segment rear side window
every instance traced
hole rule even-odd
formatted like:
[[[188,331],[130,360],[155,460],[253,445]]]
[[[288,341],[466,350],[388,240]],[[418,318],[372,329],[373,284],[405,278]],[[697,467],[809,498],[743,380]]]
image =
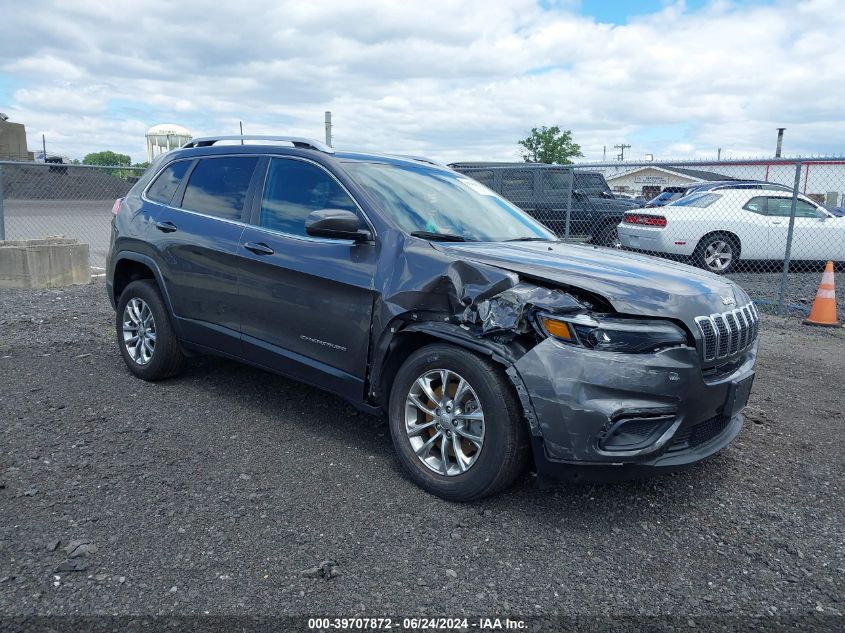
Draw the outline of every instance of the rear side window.
[[[341,209],[358,213],[354,202],[341,186],[323,169],[307,162],[289,159],[273,159],[270,164],[263,196],[259,220],[260,226],[285,233],[306,236],[305,221],[310,212],[325,209]]]
[[[478,170],[474,171],[471,171],[466,174],[479,182],[492,189],[494,185],[494,172],[491,170]]]
[[[743,208],[754,213],[762,215],[766,215],[767,211],[766,198],[761,196],[757,196],[750,199]]]
[[[151,185],[146,194],[149,199],[164,204],[170,204],[173,196],[179,187],[184,176],[192,162],[189,159],[172,163],[166,167]]]
[[[190,176],[181,207],[186,209],[230,220],[240,220],[250,182],[258,160],[258,157],[226,157],[201,159]]]
[[[687,206],[700,208],[704,208],[708,207],[721,198],[721,194],[709,193],[697,193],[677,199],[669,204],[674,207]]]
[[[565,190],[569,188],[570,184],[570,174],[568,171],[546,170],[541,170],[541,186],[544,191],[551,190]]]
[[[533,172],[528,170],[508,170],[503,173],[502,180],[502,194],[506,196],[511,196],[515,195],[523,197],[533,192]]]

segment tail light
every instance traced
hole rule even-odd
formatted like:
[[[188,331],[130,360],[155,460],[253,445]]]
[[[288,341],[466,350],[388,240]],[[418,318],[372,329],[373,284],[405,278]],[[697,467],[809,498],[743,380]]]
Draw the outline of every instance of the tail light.
[[[116,216],[118,213],[120,209],[121,204],[124,198],[120,197],[122,198],[117,198],[114,203],[111,210],[112,214]]]
[[[663,216],[639,214],[626,214],[624,220],[625,224],[631,224],[649,226],[658,227],[662,228],[667,226],[667,219]]]

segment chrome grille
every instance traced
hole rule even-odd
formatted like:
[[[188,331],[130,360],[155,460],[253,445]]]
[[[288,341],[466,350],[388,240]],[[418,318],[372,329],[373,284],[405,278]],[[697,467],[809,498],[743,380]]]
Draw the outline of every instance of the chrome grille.
[[[695,320],[702,335],[704,361],[710,361],[734,355],[750,347],[756,339],[758,333],[759,315],[752,302],[735,310],[695,318]]]

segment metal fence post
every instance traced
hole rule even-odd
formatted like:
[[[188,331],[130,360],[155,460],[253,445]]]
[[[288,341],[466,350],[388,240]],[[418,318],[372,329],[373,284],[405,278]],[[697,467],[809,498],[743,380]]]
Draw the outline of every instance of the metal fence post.
[[[3,168],[0,164],[0,241],[4,240],[6,239],[5,228],[4,195],[3,174]]]
[[[574,170],[571,166],[569,169],[569,178],[567,190],[566,205],[565,232],[565,237],[567,240],[570,236],[571,210],[572,204],[572,197],[574,182]]]
[[[779,314],[785,315],[786,311],[785,298],[787,287],[795,220],[799,187],[801,174],[802,162],[798,161],[795,166],[795,173],[791,204],[788,230],[784,258],[783,270],[780,282],[779,301],[778,300]]]

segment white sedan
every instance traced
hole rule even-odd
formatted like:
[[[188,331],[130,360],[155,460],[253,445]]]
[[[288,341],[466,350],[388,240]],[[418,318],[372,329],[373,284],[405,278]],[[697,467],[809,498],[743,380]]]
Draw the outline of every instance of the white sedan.
[[[625,248],[662,254],[691,257],[695,264],[712,272],[723,273],[731,271],[740,260],[784,260],[785,256],[792,198],[791,193],[777,190],[723,189],[716,192],[704,192],[679,199],[663,207],[629,211],[618,227],[619,242]],[[837,217],[805,196],[799,195],[797,200],[791,254],[791,259],[845,261],[845,217]]]

